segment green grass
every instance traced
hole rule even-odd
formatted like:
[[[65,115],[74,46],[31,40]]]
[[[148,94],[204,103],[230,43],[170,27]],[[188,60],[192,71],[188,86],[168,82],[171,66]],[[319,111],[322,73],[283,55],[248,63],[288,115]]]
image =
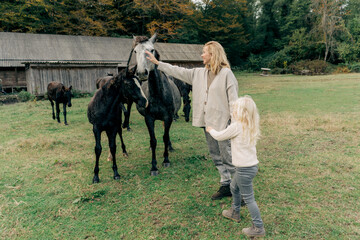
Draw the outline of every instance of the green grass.
[[[151,155],[147,130],[143,119],[134,106],[131,118],[132,131],[123,133],[129,157],[123,158],[119,144],[117,158],[121,178],[118,182],[112,179],[111,163],[107,161],[108,148],[105,132],[102,139],[103,151],[100,163],[100,184],[92,184],[94,161],[94,139],[91,125],[87,120],[86,114],[89,98],[73,99],[73,107],[68,109],[68,127],[51,119],[51,107],[48,101],[31,102],[0,106],[0,239],[247,239],[241,233],[242,228],[252,224],[246,207],[241,210],[242,222],[236,223],[223,218],[220,213],[231,205],[231,198],[212,202],[210,197],[218,188],[219,175],[209,156],[202,129],[196,128],[185,122],[183,117],[172,125],[171,136],[175,152],[170,153],[171,168],[161,167],[163,149],[161,121],[156,123],[158,146],[157,156],[160,174],[156,177],[150,177]],[[240,95],[248,94],[252,96],[259,107],[261,118],[262,138],[258,145],[258,155],[260,162],[260,170],[254,181],[256,199],[261,211],[267,233],[265,239],[360,239],[360,205],[360,134],[359,130],[360,108],[360,74],[316,76],[297,76],[287,75],[263,77],[253,74],[237,74]]]

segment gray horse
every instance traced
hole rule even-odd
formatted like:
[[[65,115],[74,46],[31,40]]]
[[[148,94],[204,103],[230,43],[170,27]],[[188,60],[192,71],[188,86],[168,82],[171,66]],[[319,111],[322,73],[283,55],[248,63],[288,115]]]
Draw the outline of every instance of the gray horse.
[[[169,80],[167,76],[163,72],[159,71],[155,65],[146,59],[145,51],[152,52],[159,59],[159,53],[155,51],[154,44],[156,40],[156,33],[149,39],[146,37],[134,37],[134,51],[136,58],[136,73],[140,80],[147,81],[142,83],[142,88],[149,102],[148,109],[138,105],[136,106],[140,114],[144,115],[150,138],[150,144],[152,152],[152,167],[150,173],[153,176],[158,174],[156,155],[156,151],[157,141],[155,136],[154,125],[155,120],[160,120],[164,122],[164,130],[163,141],[165,146],[163,155],[164,157],[163,166],[166,167],[170,166],[168,150],[172,150],[172,147],[169,134],[171,125],[175,114],[179,109],[181,105],[181,98],[180,93],[174,82]]]

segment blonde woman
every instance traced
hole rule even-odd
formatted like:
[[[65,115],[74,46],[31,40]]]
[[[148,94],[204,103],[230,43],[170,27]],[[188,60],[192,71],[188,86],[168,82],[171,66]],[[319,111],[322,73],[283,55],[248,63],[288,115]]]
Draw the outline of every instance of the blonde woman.
[[[231,185],[231,189],[233,201],[232,206],[229,210],[224,210],[221,214],[225,217],[240,222],[240,214],[241,200],[243,199],[245,202],[252,218],[253,226],[242,230],[244,234],[250,237],[258,237],[265,236],[265,230],[258,206],[255,200],[252,181],[258,170],[258,162],[256,148],[256,143],[260,135],[259,122],[259,114],[255,103],[250,96],[245,96],[238,99],[233,105],[232,116],[233,122],[225,130],[217,131],[209,126],[206,129],[214,138],[220,141],[231,139],[232,155],[232,162],[236,168]]]
[[[238,98],[238,82],[230,68],[224,49],[217,41],[210,41],[204,45],[202,55],[203,63],[206,67],[200,68],[188,69],[181,67],[171,65],[157,60],[150,52],[146,51],[148,60],[157,65],[159,70],[164,72],[189,84],[192,85],[192,100],[193,104],[192,125],[196,127],[203,127],[210,154],[217,169],[220,175],[220,189],[211,197],[214,201],[226,197],[231,196],[230,185],[231,181],[231,177],[236,168],[232,165],[231,158],[230,140],[219,141],[215,140],[210,134],[205,131],[205,126],[211,126],[217,130],[220,131],[226,128],[230,122],[231,117],[230,112],[230,103],[234,101]]]

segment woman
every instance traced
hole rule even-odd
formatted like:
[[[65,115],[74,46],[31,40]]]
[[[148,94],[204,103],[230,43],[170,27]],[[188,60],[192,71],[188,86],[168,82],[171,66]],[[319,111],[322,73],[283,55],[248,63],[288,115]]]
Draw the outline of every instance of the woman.
[[[231,180],[231,176],[234,172],[235,168],[232,164],[230,141],[217,141],[211,135],[205,131],[205,126],[212,126],[215,130],[220,131],[224,129],[229,125],[231,116],[230,113],[230,104],[238,98],[238,82],[230,68],[224,49],[217,41],[210,41],[204,45],[202,55],[203,63],[206,67],[201,68],[187,69],[159,61],[150,52],[146,51],[147,59],[158,66],[159,70],[164,72],[189,84],[192,85],[193,114],[192,125],[198,127],[203,127],[210,154],[220,174],[220,189],[210,197],[214,200],[222,199],[224,197],[231,196],[230,186]]]

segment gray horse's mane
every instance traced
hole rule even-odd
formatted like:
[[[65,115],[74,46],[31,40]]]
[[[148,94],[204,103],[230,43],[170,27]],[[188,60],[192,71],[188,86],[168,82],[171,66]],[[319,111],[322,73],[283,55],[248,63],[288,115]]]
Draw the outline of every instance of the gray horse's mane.
[[[149,40],[150,39],[146,36],[136,36],[133,41],[133,47],[134,49],[137,44],[145,42]]]

